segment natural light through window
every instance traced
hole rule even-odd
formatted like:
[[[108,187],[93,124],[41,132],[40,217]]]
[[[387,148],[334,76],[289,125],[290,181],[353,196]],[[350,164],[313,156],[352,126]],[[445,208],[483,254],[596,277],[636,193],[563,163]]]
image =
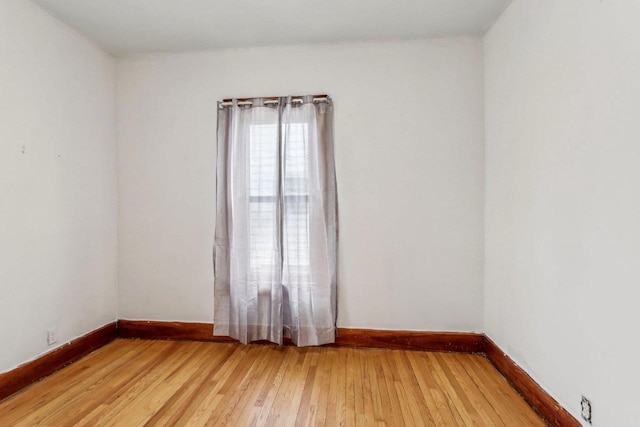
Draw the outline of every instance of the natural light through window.
[[[282,268],[283,283],[307,283],[310,279],[309,221],[308,190],[307,186],[308,178],[308,125],[304,123],[293,123],[282,127],[281,131],[285,142],[280,153],[278,142],[278,127],[274,124],[260,124],[250,126],[250,152],[249,219],[251,279],[260,282],[262,278],[270,277],[274,269]],[[284,258],[281,266],[278,256],[278,234],[277,211],[280,207],[283,211],[282,240]],[[283,156],[283,170],[279,171],[277,158]],[[280,190],[283,194],[281,207],[277,195]],[[280,174],[284,177],[282,181],[283,188],[279,190]]]

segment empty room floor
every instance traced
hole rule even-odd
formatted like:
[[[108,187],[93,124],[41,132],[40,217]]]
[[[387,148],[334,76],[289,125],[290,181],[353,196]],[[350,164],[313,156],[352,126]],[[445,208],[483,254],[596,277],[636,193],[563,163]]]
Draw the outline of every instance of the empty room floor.
[[[316,347],[299,348],[291,346],[222,344],[218,343],[134,340],[119,339],[0,403],[0,426],[66,425],[121,426],[182,425],[188,426],[221,425],[317,425],[408,426],[431,425],[460,426],[542,426],[546,425],[482,355],[411,351]]]

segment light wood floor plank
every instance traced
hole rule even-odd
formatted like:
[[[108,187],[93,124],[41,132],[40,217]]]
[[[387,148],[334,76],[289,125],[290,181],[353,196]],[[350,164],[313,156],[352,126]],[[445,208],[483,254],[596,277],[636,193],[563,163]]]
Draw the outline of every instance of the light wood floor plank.
[[[482,355],[433,353],[410,351],[319,347],[305,348],[217,343],[129,340],[117,340],[81,360],[0,403],[0,426],[28,426],[39,425],[62,426],[82,425],[91,426],[370,426],[544,426],[543,422]]]

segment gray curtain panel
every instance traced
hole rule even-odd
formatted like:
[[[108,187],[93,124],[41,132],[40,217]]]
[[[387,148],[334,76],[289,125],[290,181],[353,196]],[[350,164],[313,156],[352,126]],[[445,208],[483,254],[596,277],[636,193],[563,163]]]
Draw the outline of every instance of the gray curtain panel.
[[[268,340],[282,345],[283,337],[289,337],[299,346],[318,345],[335,342],[337,306],[337,200],[333,142],[333,108],[331,100],[317,101],[311,96],[304,96],[301,102],[290,97],[280,97],[277,103],[255,97],[248,106],[234,99],[231,105],[218,105],[217,212],[214,254],[215,277],[214,300],[214,334],[234,337],[243,343],[259,340]]]

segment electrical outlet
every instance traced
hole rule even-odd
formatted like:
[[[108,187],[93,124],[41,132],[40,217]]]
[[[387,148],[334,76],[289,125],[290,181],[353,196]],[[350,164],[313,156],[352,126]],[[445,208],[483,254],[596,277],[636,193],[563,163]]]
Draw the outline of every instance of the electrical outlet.
[[[58,338],[57,337],[57,329],[54,327],[47,330],[47,341],[48,345],[51,345],[57,342]]]
[[[592,411],[591,402],[584,396],[582,396],[581,405],[581,414],[582,418],[591,424],[592,422]]]

